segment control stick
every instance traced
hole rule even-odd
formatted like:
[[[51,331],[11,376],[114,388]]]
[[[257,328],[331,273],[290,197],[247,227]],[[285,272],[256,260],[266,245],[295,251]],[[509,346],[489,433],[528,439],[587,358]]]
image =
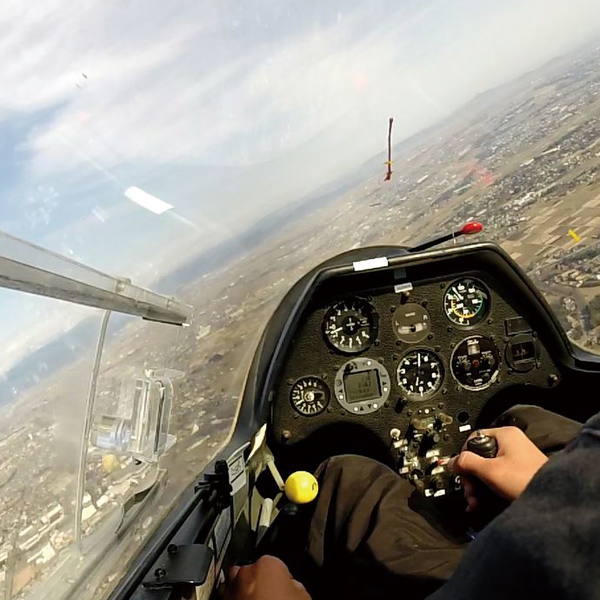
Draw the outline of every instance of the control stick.
[[[482,430],[478,430],[475,437],[468,440],[467,445],[467,450],[476,454],[484,458],[495,458],[498,451],[498,446],[496,438],[484,434]]]
[[[482,485],[479,481],[475,480],[474,483],[477,489],[478,502],[480,507],[476,514],[471,515],[470,521],[471,525],[467,530],[468,535],[474,539],[480,530],[484,527],[497,515],[506,508],[507,504],[505,500],[497,496],[487,487]],[[486,459],[497,457],[498,445],[496,438],[486,435],[482,430],[478,430],[473,438],[469,439],[467,443],[466,449]]]

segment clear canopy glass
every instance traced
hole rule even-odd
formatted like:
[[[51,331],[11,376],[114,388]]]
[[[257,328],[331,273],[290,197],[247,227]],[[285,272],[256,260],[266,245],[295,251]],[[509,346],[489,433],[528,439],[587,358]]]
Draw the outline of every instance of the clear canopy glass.
[[[477,218],[485,227],[477,239],[496,241],[522,266],[555,310],[573,342],[600,353],[600,70],[600,4],[595,0],[568,2],[475,0],[303,2],[91,1],[6,2],[0,16],[0,289],[0,593],[6,598],[104,596],[181,492],[227,439],[259,335],[275,306],[294,281],[318,263],[343,250],[373,244],[414,245]]]

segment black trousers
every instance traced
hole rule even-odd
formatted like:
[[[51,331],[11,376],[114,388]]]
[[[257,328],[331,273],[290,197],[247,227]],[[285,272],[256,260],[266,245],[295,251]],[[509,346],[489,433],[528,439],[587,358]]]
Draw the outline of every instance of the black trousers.
[[[463,510],[442,514],[431,502],[420,497],[410,483],[382,464],[360,456],[340,456],[329,459],[320,466],[316,474],[320,484],[320,492],[309,520],[306,562],[300,570],[300,577],[315,600],[322,598],[366,599],[385,598],[424,598],[439,588],[451,575],[470,541],[466,531]],[[580,433],[581,424],[534,406],[517,406],[509,410],[493,425],[517,423],[541,450],[549,455],[559,451]]]

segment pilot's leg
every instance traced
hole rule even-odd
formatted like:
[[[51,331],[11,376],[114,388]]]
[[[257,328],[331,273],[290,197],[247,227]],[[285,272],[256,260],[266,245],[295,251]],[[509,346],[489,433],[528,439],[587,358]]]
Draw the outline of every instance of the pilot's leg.
[[[357,598],[364,599],[390,597],[423,598],[438,588],[452,573],[468,541],[466,537],[452,539],[450,532],[446,535],[431,526],[423,516],[409,507],[409,498],[415,490],[409,483],[383,464],[357,455],[331,458],[320,466],[317,475],[321,486],[309,529],[307,551],[313,567],[313,577],[309,577],[309,591],[317,598]]]
[[[582,427],[581,423],[533,405],[516,405],[503,413],[492,425],[493,427],[513,425],[521,428],[535,445],[547,455],[551,455],[561,450],[577,436]]]
[[[307,581],[314,598],[352,598],[371,599],[404,595],[412,600],[425,597],[439,587],[452,573],[468,543],[467,538],[449,530],[442,519],[438,519],[432,504],[417,497],[413,487],[389,468],[373,460],[356,456],[341,456],[330,459],[321,465],[317,473],[321,487],[308,532],[308,557],[310,565]],[[493,426],[514,425],[521,427],[532,441],[545,453],[550,454],[560,450],[578,434],[581,424],[535,406],[520,405],[506,411]]]

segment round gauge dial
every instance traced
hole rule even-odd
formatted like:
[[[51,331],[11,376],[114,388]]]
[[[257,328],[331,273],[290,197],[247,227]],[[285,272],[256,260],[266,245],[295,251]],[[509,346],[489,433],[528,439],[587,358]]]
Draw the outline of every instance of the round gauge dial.
[[[354,298],[336,303],[326,313],[323,325],[326,339],[333,347],[347,354],[356,354],[368,348],[377,336],[377,321],[376,314],[372,306],[365,300]]]
[[[479,281],[469,278],[463,278],[452,283],[448,288],[444,296],[444,310],[450,321],[456,325],[465,327],[475,325],[482,321],[488,313],[489,307],[489,293],[486,287]]]
[[[426,338],[430,331],[431,327],[431,320],[428,311],[420,305],[415,303],[408,303],[399,306],[393,314],[392,325],[397,338],[406,343],[417,343]]]
[[[426,398],[433,395],[440,389],[443,378],[443,367],[441,361],[434,353],[427,350],[414,350],[405,355],[400,361],[397,368],[397,373],[398,385],[409,398],[418,400]]]
[[[472,336],[464,340],[457,346],[452,355],[451,362],[452,374],[461,386],[467,389],[477,391],[489,387],[497,378],[500,365],[500,357],[496,346],[489,340],[480,336]]]
[[[297,380],[293,385],[290,393],[290,397],[292,405],[300,414],[307,416],[312,416],[323,412],[329,403],[330,397],[330,392],[328,387],[323,380],[317,377],[308,376]]]

